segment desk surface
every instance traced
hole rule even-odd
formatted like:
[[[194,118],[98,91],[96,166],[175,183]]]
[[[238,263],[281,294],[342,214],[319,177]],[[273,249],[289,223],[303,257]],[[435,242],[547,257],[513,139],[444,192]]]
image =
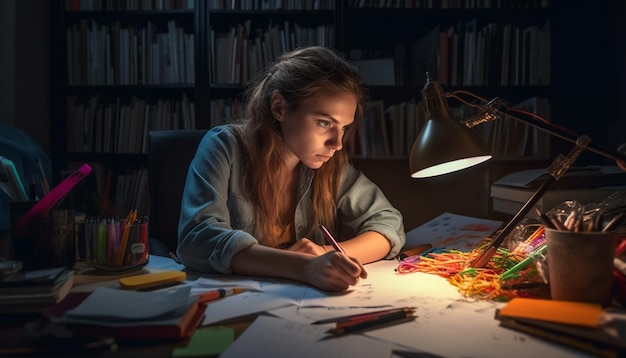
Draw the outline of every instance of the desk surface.
[[[394,271],[398,261],[387,260],[367,265],[369,277],[344,294],[327,294],[306,286],[290,283],[260,280],[262,291],[241,294],[225,298],[209,305],[206,312],[210,324],[220,324],[209,320],[219,314],[228,314],[229,310],[244,312],[246,308],[263,306],[282,300],[293,301],[297,304],[267,309],[268,313],[279,318],[305,324],[329,316],[343,315],[357,307],[369,306],[378,307],[382,305],[399,307],[414,306],[418,317],[415,321],[368,332],[363,336],[402,346],[406,349],[448,357],[533,357],[538,356],[561,357],[581,357],[583,353],[558,345],[500,327],[494,318],[495,310],[504,304],[488,301],[474,301],[463,297],[442,277],[420,273],[399,274]],[[172,357],[173,348],[187,345],[187,340],[173,343],[153,342],[133,345],[125,344],[116,353],[103,353],[103,356],[123,357],[130,356]],[[3,318],[0,327],[0,339],[1,353],[8,348],[19,348],[28,343],[23,325],[36,317],[19,316],[8,319]],[[250,324],[250,320],[228,325],[236,329],[237,337]],[[285,336],[265,332],[270,335],[263,339],[285,344]],[[252,352],[259,347],[248,347]],[[231,278],[235,283],[239,278]]]

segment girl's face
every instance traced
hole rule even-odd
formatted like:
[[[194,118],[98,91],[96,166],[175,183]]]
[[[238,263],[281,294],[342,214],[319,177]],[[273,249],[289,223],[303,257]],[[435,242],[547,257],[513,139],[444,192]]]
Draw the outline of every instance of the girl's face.
[[[298,109],[292,112],[286,110],[286,104],[282,95],[276,93],[272,99],[272,109],[277,120],[281,122],[281,126],[285,147],[285,157],[289,166],[295,166],[300,161],[310,169],[318,169],[333,156],[335,152],[341,150],[343,146],[342,141],[347,127],[353,123],[357,105],[356,96],[348,92],[340,92],[334,91],[309,99],[302,102]]]

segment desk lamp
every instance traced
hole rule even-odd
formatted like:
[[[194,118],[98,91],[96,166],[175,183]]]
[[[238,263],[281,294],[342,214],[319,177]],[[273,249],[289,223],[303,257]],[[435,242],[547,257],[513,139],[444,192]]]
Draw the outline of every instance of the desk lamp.
[[[474,267],[484,267],[493,256],[497,249],[520,221],[530,210],[550,187],[566,172],[582,151],[586,149],[616,161],[621,168],[626,170],[626,155],[622,152],[611,151],[594,143],[585,135],[575,137],[571,131],[554,125],[547,127],[548,122],[538,123],[542,118],[532,113],[510,107],[497,98],[490,101],[466,91],[455,91],[444,94],[441,85],[435,81],[430,81],[427,74],[427,82],[421,93],[425,106],[427,122],[417,138],[412,148],[409,161],[410,173],[413,178],[421,178],[437,176],[464,169],[483,162],[492,157],[478,136],[470,128],[478,124],[497,119],[501,115],[521,122],[575,144],[567,157],[559,154],[547,170],[548,177],[516,214],[497,235],[492,242],[469,266]],[[463,121],[454,120],[446,103],[446,97],[457,99],[466,105],[480,109],[478,114]],[[460,94],[470,95],[478,103],[471,103],[463,99]],[[522,118],[519,114],[523,114],[533,119]]]

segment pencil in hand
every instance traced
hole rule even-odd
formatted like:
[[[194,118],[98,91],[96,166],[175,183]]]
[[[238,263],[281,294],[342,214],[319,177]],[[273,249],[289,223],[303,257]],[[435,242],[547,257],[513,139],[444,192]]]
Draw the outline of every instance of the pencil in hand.
[[[327,241],[332,245],[335,250],[344,254],[348,254],[346,252],[339,244],[326,228],[325,226],[320,224],[319,226],[323,233]]]

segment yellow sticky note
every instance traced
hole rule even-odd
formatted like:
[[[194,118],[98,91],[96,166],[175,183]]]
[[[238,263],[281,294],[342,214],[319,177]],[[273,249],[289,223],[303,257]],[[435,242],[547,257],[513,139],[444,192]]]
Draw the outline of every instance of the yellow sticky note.
[[[589,327],[597,327],[600,323],[602,317],[604,313],[601,305],[597,304],[577,302],[527,298],[513,298],[507,305],[500,310],[500,315],[504,316],[540,320],[559,323]]]
[[[197,357],[216,356],[224,352],[233,342],[235,338],[234,329],[232,328],[218,327],[205,327],[203,328],[198,328],[190,339],[186,347],[178,347],[173,350],[172,355],[173,358],[191,357]]]

